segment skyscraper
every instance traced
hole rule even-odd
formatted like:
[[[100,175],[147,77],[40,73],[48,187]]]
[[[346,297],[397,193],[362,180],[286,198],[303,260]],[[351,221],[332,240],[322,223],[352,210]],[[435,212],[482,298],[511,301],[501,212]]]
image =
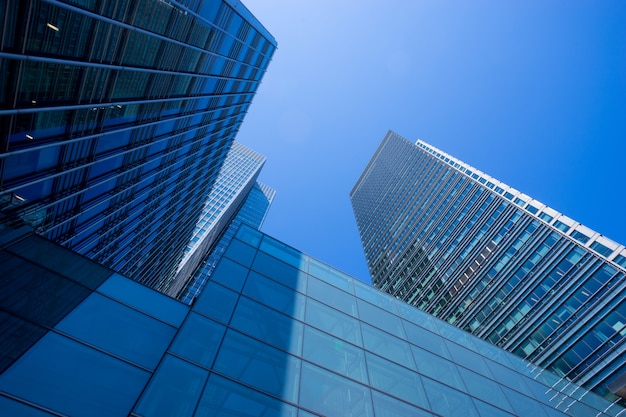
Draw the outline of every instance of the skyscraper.
[[[233,238],[198,300],[191,307],[124,277],[37,235],[21,235],[0,239],[0,295],[0,316],[6,324],[0,333],[0,406],[3,416],[193,416],[359,416],[372,417],[421,416],[522,416],[545,417],[570,416],[618,416],[624,409],[458,329],[369,286],[244,224]],[[22,292],[30,293],[30,303],[25,303]]]
[[[276,47],[276,41],[238,0],[206,1],[120,1],[82,2],[67,0],[3,1],[0,44],[0,169],[0,222],[6,225],[30,224],[43,236],[152,287],[165,291],[190,239],[205,200],[246,113]]]
[[[188,283],[195,271],[220,238],[233,219],[243,207],[254,187],[259,174],[267,158],[235,141],[228,153],[217,178],[207,198],[201,215],[197,223],[190,241],[172,282],[167,285],[167,294],[176,297]],[[270,206],[264,204],[263,208],[267,210]],[[264,217],[264,214],[256,227],[260,227],[260,223]],[[249,205],[258,200],[250,200]]]
[[[566,380],[574,381],[609,398],[624,394],[626,367],[626,299],[626,248],[484,173],[421,141],[414,144],[389,131],[350,193],[355,216],[374,285],[402,300],[552,371]]]

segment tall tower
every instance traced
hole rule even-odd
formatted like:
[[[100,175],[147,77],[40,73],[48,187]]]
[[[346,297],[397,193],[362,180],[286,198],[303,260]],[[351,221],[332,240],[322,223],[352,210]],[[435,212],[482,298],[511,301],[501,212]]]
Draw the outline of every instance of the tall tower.
[[[238,0],[206,1],[168,1],[80,2],[65,0],[4,1],[0,42],[0,187],[0,223],[9,226],[24,223],[32,225],[39,234],[162,292],[173,276],[201,212],[203,204],[239,128],[276,47],[276,41]]]
[[[567,380],[571,380],[610,398],[624,391],[626,364],[624,356],[626,329],[626,248],[451,156],[421,141],[414,144],[389,131],[350,193],[355,216],[374,285],[392,295],[552,371]]]

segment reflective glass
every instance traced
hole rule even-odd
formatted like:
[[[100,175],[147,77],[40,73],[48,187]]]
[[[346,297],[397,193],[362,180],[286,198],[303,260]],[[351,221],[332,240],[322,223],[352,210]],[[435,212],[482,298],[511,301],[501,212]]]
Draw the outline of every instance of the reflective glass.
[[[360,317],[363,321],[395,335],[401,338],[405,337],[400,318],[368,303],[360,299],[357,299],[357,303]]]
[[[336,287],[348,292],[353,293],[353,279],[347,275],[321,262],[311,258],[309,266],[309,273],[314,276]]]
[[[496,381],[498,381],[501,385],[510,387],[524,394],[531,395],[529,391],[527,386],[523,383],[524,378],[519,374],[512,370],[507,367],[501,365],[490,360],[485,360],[488,366]]]
[[[521,416],[530,416],[545,417],[546,415],[541,404],[534,399],[521,394],[505,387],[502,387],[503,390],[516,415]]]
[[[306,271],[307,257],[300,252],[266,235],[264,235],[259,249],[270,255],[283,261],[296,268]]]
[[[214,366],[215,370],[264,391],[286,399],[295,402],[297,397],[297,383],[300,371],[300,360],[286,353],[234,331],[230,330],[227,332]]]
[[[493,378],[483,358],[478,354],[446,340],[445,343],[454,362],[480,373],[490,378]]]
[[[84,415],[86,409],[93,416],[127,415],[148,380],[150,374],[134,366],[50,331],[32,348],[28,351],[11,367],[0,376],[0,390],[4,391],[45,407],[67,415]]]
[[[227,258],[222,257],[211,277],[211,280],[217,282],[238,292],[240,292],[243,286],[249,270],[245,267]]]
[[[191,313],[183,325],[170,349],[171,351],[196,363],[207,367],[211,366],[223,337],[225,330],[224,326],[197,314]]]
[[[304,296],[292,289],[276,282],[261,275],[251,271],[243,291],[244,294],[252,298],[285,314],[302,320],[304,313]]]
[[[346,378],[320,368],[304,361],[302,365],[301,387],[300,391],[299,404],[324,416],[363,417],[373,416],[370,390],[364,386]]]
[[[236,260],[241,263],[247,266],[251,265],[253,260],[256,253],[256,249],[236,239],[231,241],[226,250],[224,255]]]
[[[236,238],[254,247],[258,247],[263,235],[262,233],[244,224],[238,229],[236,236]]]
[[[437,413],[447,417],[480,417],[470,396],[453,389],[427,378],[422,378],[423,385],[432,410]]]
[[[25,404],[8,398],[0,395],[0,410],[2,410],[3,415],[9,416],[22,417],[52,417],[53,415],[39,409],[29,406]]]
[[[428,407],[428,403],[421,383],[421,379],[418,373],[405,368],[372,354],[368,352],[366,355],[367,365],[370,383],[372,387],[377,388],[384,392],[421,407]]]
[[[357,309],[355,297],[333,286],[313,277],[309,277],[308,284],[308,295],[350,315],[357,317]]]
[[[396,303],[396,305],[399,315],[403,318],[415,324],[433,332],[438,333],[438,329],[436,323],[435,325],[436,320],[431,315],[424,312],[414,307],[403,302],[398,300]]]
[[[181,417],[193,415],[194,411],[208,375],[208,371],[202,369],[187,362],[167,354],[146,390],[143,394],[135,410],[139,414],[151,416],[162,416],[166,417],[173,416]]]
[[[362,324],[362,334],[365,348],[370,351],[385,358],[405,366],[411,369],[416,370],[415,365],[409,344],[405,341],[397,338],[387,333],[363,323]]]
[[[505,411],[494,406],[486,403],[478,399],[474,398],[473,402],[480,416],[499,417],[518,417],[518,416]]]
[[[239,296],[238,293],[232,291],[210,280],[205,286],[201,294],[192,309],[201,313],[211,318],[228,324],[236,303]]]
[[[395,307],[394,298],[389,295],[382,292],[372,287],[358,281],[353,280],[355,288],[355,292],[356,296],[390,312],[395,313]]]
[[[398,400],[398,399],[387,396],[377,391],[372,391],[373,404],[376,417],[394,417],[403,416],[426,417],[434,417],[434,415],[426,411]]]
[[[462,367],[458,367],[459,372],[464,381],[469,393],[473,396],[507,411],[513,412],[511,406],[506,399],[502,391],[496,382]]]
[[[364,383],[367,383],[364,354],[363,350],[334,337],[310,327],[306,325],[304,335],[304,343],[302,356],[307,359],[317,364],[346,376]]]
[[[411,346],[419,373],[430,377],[435,380],[461,390],[467,390],[458,371],[458,366],[450,361],[432,353],[414,346]]]
[[[281,401],[214,374],[211,374],[206,387],[202,396],[195,415],[200,416],[213,417],[223,417],[227,416],[238,417],[242,417],[246,416],[253,417],[296,417],[298,410],[294,407]]]
[[[154,369],[174,336],[175,328],[103,296],[95,292],[76,308],[63,320],[55,328],[113,354],[150,369]]]
[[[335,336],[348,341],[354,344],[361,345],[362,341],[359,321],[353,317],[342,313],[330,307],[309,298],[307,299],[306,318],[306,323],[321,329]]]
[[[258,252],[253,263],[253,269],[258,272],[271,278],[291,288],[292,288],[304,293],[306,286],[306,274],[303,272],[277,259],[262,252]]]
[[[251,300],[246,297],[241,297],[238,303],[231,321],[231,326],[274,346],[279,348],[299,355],[301,351],[303,324],[283,314],[262,305]]]
[[[407,340],[415,345],[428,350],[436,354],[450,359],[450,355],[442,338],[438,335],[406,321],[402,321],[407,335]]]
[[[98,288],[98,291],[126,304],[136,308],[173,326],[179,327],[188,311],[187,307],[178,301],[118,274],[114,274]]]

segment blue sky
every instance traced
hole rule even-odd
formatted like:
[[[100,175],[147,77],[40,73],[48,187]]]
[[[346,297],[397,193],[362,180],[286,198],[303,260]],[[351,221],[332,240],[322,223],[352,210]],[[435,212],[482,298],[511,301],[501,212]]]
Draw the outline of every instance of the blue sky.
[[[364,281],[370,280],[349,199],[349,192],[389,128],[412,141],[423,140],[544,203],[616,241],[626,244],[626,1],[482,1],[462,2],[442,1],[378,0],[249,0],[244,3],[277,39],[278,47],[237,139],[268,157],[260,180],[278,190],[263,231]]]

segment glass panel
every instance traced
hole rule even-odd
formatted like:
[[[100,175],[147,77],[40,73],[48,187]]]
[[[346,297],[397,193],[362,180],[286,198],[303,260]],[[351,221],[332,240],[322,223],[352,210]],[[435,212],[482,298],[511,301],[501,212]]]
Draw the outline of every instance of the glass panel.
[[[41,338],[45,335],[48,329],[34,324],[29,321],[20,318],[0,310],[0,374]]]
[[[154,317],[174,326],[179,327],[188,311],[187,306],[169,297],[118,274],[115,274],[98,288],[98,291],[111,297],[123,303],[134,307]]]
[[[207,367],[211,367],[225,331],[225,327],[215,322],[197,314],[191,313],[185,321],[174,342],[170,350],[175,353],[199,364]]]
[[[300,252],[266,235],[265,234],[262,241],[259,249],[270,255],[283,261],[296,268],[306,271],[306,257]]]
[[[220,350],[214,367],[216,371],[223,373],[266,392],[280,397],[295,402],[297,397],[297,383],[300,371],[300,360],[286,353],[234,331],[228,330]]]
[[[246,297],[241,297],[237,305],[235,312],[231,321],[231,326],[274,346],[292,353],[299,355],[301,351],[303,324],[281,313],[277,312],[251,300]]]
[[[237,230],[236,238],[254,247],[258,247],[263,235],[262,233],[244,224]]]
[[[540,403],[537,402],[534,398],[530,398],[508,388],[502,387],[503,390],[508,400],[512,406],[515,411],[516,415],[521,416],[530,416],[545,417],[546,415]]]
[[[227,249],[225,253],[225,256],[229,257],[247,266],[251,265],[253,260],[256,253],[256,249],[252,247],[237,240],[232,240]]]
[[[26,417],[52,417],[53,415],[38,409],[31,407],[27,405],[0,395],[0,409],[5,416]]]
[[[193,415],[197,403],[209,372],[187,362],[167,354],[141,398],[135,410],[139,414],[154,416],[174,416],[181,417]]]
[[[341,338],[357,345],[361,345],[362,343],[359,321],[354,318],[316,301],[311,298],[307,299],[306,318],[306,323],[321,329],[337,337]]]
[[[243,287],[248,272],[247,268],[227,258],[222,257],[211,277],[211,280],[217,282],[238,292],[240,292]]]
[[[514,412],[498,385],[492,380],[486,378],[462,367],[458,367],[458,370],[461,375],[470,394],[484,401],[492,404],[502,409],[512,412]]]
[[[325,416],[360,417],[373,416],[370,393],[369,389],[362,385],[303,361],[302,366],[301,387],[299,404]]]
[[[412,346],[412,349],[419,373],[438,381],[451,386],[457,389],[465,391],[466,388],[457,369],[457,365],[450,361],[432,353],[414,346]]]
[[[210,281],[207,283],[198,299],[192,309],[206,315],[211,318],[224,323],[228,323],[233,311],[239,295],[232,291],[214,282]]]
[[[411,323],[403,321],[403,324],[407,334],[407,340],[415,345],[428,350],[436,354],[447,358],[451,358],[443,340],[440,336],[422,328]]]
[[[395,335],[401,338],[405,338],[400,318],[368,303],[357,298],[357,303],[361,320]]]
[[[276,282],[261,275],[251,271],[248,279],[244,288],[243,293],[258,301],[283,313],[301,320],[304,314],[304,296],[290,288]]]
[[[395,313],[395,307],[394,298],[389,295],[382,292],[372,287],[360,282],[355,280],[354,283],[356,296],[390,312]]]
[[[428,403],[422,386],[420,376],[415,372],[385,360],[368,352],[366,354],[368,372],[371,386],[377,388],[386,393],[392,395],[419,406],[424,407],[428,407]]]
[[[480,355],[462,347],[452,342],[446,341],[446,345],[454,361],[455,362],[465,367],[480,373],[490,378],[493,378],[484,360]]]
[[[94,293],[83,302],[55,327],[57,329],[113,354],[150,369],[155,368],[175,334],[176,329],[161,322],[96,293]]]
[[[257,272],[261,273],[289,287],[297,290],[303,293],[306,286],[306,274],[298,269],[297,269],[262,252],[258,252],[253,264],[253,269]]]
[[[261,416],[266,417],[278,416],[283,417],[296,417],[297,413],[296,408],[277,399],[273,398],[234,382],[230,381],[215,374],[211,374],[208,381],[207,386],[200,400],[196,415],[209,417],[211,416],[220,417],[225,416],[242,417],[246,416],[253,417],[257,417]]]
[[[497,408],[478,399],[474,398],[473,401],[480,416],[499,417],[518,417],[501,409]]]
[[[362,323],[362,330],[364,347],[370,351],[414,370],[416,369],[415,365],[409,344],[403,340],[397,338],[382,331]]]
[[[336,287],[348,292],[353,293],[353,278],[325,264],[314,259],[311,259],[309,267],[309,273],[314,276]]]
[[[376,417],[396,417],[401,416],[424,417],[434,417],[434,415],[426,411],[400,401],[398,399],[387,396],[377,391],[372,391],[372,396],[374,407]]]
[[[436,319],[432,316],[418,309],[399,300],[396,303],[399,315],[405,319],[415,324],[433,332],[438,333],[438,329],[436,323],[435,325]]]
[[[367,384],[366,378],[364,351],[341,340],[307,326],[306,325],[304,337],[303,357],[317,364],[346,376]]]
[[[479,415],[470,396],[453,389],[427,378],[422,378],[422,382],[433,411],[447,417],[478,417]]]
[[[127,415],[148,380],[150,374],[132,365],[64,337],[51,331],[0,376],[0,390],[67,415],[84,415],[86,410],[93,416]],[[97,376],[96,383],[93,376]]]
[[[503,386],[507,386],[512,388],[524,394],[531,395],[530,392],[526,386],[523,381],[524,378],[516,372],[506,367],[487,359],[486,362],[492,373],[497,381]]]
[[[308,288],[308,295],[325,303],[335,308],[353,316],[357,317],[357,309],[355,297],[328,284],[322,281],[312,277],[309,277]]]

